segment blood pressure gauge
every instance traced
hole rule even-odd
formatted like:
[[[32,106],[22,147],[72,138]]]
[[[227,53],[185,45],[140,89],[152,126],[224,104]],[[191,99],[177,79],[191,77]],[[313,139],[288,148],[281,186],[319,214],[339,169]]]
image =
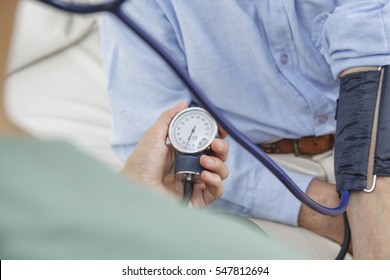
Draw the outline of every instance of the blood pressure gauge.
[[[176,179],[183,182],[184,192],[182,201],[187,204],[189,201],[193,188],[194,182],[200,180],[200,174],[204,168],[200,164],[200,158],[202,154],[207,153],[210,149],[210,145],[213,140],[218,134],[218,129],[216,121],[213,118],[206,110],[198,107],[191,107],[179,112],[170,123],[168,135],[172,146],[179,152],[176,159],[174,171]]]
[[[172,145],[178,152],[185,154],[196,154],[208,149],[213,139],[217,136],[218,130],[217,124],[211,115],[205,110],[199,107],[191,107],[179,112],[174,118],[170,124],[169,131],[169,138]]]

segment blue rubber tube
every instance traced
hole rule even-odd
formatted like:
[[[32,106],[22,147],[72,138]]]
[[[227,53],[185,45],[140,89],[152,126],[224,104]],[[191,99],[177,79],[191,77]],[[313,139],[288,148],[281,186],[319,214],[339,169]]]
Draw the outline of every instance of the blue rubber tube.
[[[346,209],[348,205],[350,195],[349,191],[342,191],[340,195],[340,204],[334,208],[329,208],[319,204],[306,195],[284,171],[262,150],[258,146],[253,143],[229,121],[224,117],[201,90],[190,79],[187,73],[182,70],[164,49],[160,47],[159,43],[155,40],[127,16],[120,8],[121,4],[127,0],[119,0],[111,2],[94,5],[82,4],[70,4],[55,0],[51,1],[41,0],[37,0],[45,3],[62,10],[74,13],[83,14],[102,12],[109,12],[117,17],[129,28],[151,47],[170,67],[192,94],[196,101],[199,103],[213,116],[220,126],[224,128],[229,135],[254,156],[280,180],[283,184],[297,199],[310,208],[322,214],[330,216],[337,216],[342,214]]]

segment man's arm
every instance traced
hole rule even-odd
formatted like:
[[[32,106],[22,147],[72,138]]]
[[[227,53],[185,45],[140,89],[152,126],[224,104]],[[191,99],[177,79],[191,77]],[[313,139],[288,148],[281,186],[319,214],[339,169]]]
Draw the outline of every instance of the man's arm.
[[[344,237],[344,222],[342,216],[333,217],[320,214],[306,206],[302,205],[299,216],[298,222],[300,226],[310,230],[318,234],[326,237],[340,244],[342,244]],[[339,206],[339,196],[336,190],[336,186],[333,184],[317,180],[313,180],[310,184],[306,194],[312,199],[322,205],[333,208]]]
[[[378,69],[378,66],[390,65],[390,4],[388,0],[384,1],[369,0],[363,1],[354,1],[340,0],[336,9],[330,14],[321,15],[314,32],[317,36],[316,40],[321,51],[331,67],[334,78],[344,77],[348,74],[354,75],[367,71]],[[361,259],[381,258],[390,259],[390,237],[388,233],[390,228],[390,190],[387,186],[389,179],[378,177],[376,184],[376,189],[370,194],[360,191],[352,191],[348,212],[352,235],[354,258]],[[372,65],[374,69],[363,69]],[[353,86],[352,88],[350,97],[354,94]],[[367,138],[361,137],[363,143]],[[362,174],[363,182],[366,174]],[[343,166],[348,168],[348,162]],[[338,124],[341,121],[338,116]],[[336,138],[336,148],[338,143]]]
[[[342,120],[347,124],[358,121],[353,115],[360,114],[371,120],[368,128],[358,122],[360,129],[365,131],[354,132],[356,138],[363,134],[369,134],[370,141],[365,141],[367,147],[356,147],[355,143],[349,143],[343,139],[349,135],[340,136],[342,142],[338,144],[336,136],[336,151],[345,154],[353,148],[359,153],[362,148],[369,151],[358,157],[365,161],[366,172],[355,179],[357,188],[364,177],[363,189],[353,188],[348,209],[348,214],[352,232],[354,257],[358,259],[390,259],[390,237],[388,233],[390,228],[390,191],[389,187],[390,180],[389,176],[390,172],[389,168],[390,164],[386,155],[388,149],[388,140],[384,141],[383,137],[387,138],[389,128],[387,114],[390,89],[388,88],[389,78],[387,67],[372,66],[370,67],[353,67],[341,72],[340,77],[344,83],[352,83],[350,87],[341,87],[340,96],[348,94],[352,99],[354,94],[357,100],[361,100],[361,94],[373,96],[373,105],[365,104],[366,109],[361,112],[351,112],[351,114],[342,114],[348,121]],[[351,174],[356,168],[356,162],[351,164],[348,170],[344,165],[342,171]],[[348,110],[347,103],[340,103],[340,110]],[[376,78],[366,79],[368,72],[376,74]],[[377,181],[372,179],[373,175],[378,175]],[[349,178],[343,182],[353,184]],[[337,188],[344,190],[346,186],[341,185]],[[336,169],[341,161],[335,161]],[[339,174],[340,180],[344,178],[344,174]],[[368,193],[362,190],[373,190]],[[343,126],[338,130],[344,130]]]

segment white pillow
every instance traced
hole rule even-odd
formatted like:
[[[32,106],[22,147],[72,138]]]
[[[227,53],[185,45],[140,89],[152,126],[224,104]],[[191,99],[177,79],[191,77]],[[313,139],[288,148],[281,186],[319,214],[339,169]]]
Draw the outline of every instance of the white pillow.
[[[96,15],[90,16],[84,16],[74,15],[57,10],[37,1],[27,0],[20,1],[15,24],[15,28],[13,44],[11,51],[8,68],[8,72],[11,73],[21,68],[37,61],[47,56],[55,53],[77,42],[91,32],[91,30],[96,29]]]
[[[23,1],[19,10],[12,51],[12,59],[9,65],[9,74],[6,85],[7,109],[12,119],[31,133],[41,138],[57,138],[69,141],[89,154],[106,163],[117,171],[121,165],[109,146],[109,138],[111,127],[111,114],[108,101],[105,78],[100,59],[100,51],[96,17],[87,17],[65,14],[35,1]]]

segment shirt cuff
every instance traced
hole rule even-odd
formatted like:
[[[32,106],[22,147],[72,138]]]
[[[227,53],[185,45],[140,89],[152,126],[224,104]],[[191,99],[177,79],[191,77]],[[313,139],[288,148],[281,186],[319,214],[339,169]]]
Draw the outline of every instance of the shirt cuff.
[[[381,66],[390,64],[390,46],[389,42],[390,36],[390,7],[389,0],[383,1],[367,1],[341,1],[341,4],[332,12],[323,13],[316,17],[314,22],[312,39],[314,44],[324,56],[326,60],[329,64],[334,78],[337,79],[340,73],[344,70],[352,67],[363,66]]]

